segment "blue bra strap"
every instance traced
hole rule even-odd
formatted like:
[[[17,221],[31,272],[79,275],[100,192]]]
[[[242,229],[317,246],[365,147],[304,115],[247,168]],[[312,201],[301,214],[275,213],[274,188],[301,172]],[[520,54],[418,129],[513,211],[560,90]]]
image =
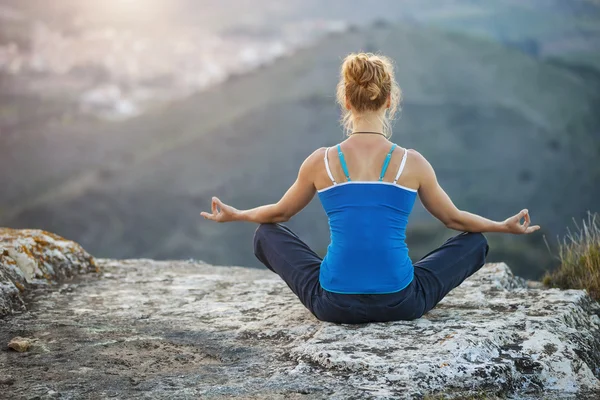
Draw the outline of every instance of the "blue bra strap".
[[[380,176],[379,181],[382,181],[384,177],[388,167],[392,154],[397,145],[395,144],[394,143],[385,159]]]
[[[346,163],[343,153],[342,153],[340,144],[338,144],[337,147],[339,157],[342,168],[345,175],[347,179],[347,181],[351,181]]]

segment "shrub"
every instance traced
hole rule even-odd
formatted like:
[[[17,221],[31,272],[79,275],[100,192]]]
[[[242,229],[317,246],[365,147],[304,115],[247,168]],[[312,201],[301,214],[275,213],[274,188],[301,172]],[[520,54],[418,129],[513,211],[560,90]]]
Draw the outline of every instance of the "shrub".
[[[561,264],[555,271],[547,273],[543,278],[543,282],[546,286],[564,289],[586,289],[591,297],[600,302],[600,216],[596,213],[588,213],[588,218],[582,222],[582,226],[575,224],[577,230],[573,233],[569,228],[567,236],[559,242],[559,257]]]

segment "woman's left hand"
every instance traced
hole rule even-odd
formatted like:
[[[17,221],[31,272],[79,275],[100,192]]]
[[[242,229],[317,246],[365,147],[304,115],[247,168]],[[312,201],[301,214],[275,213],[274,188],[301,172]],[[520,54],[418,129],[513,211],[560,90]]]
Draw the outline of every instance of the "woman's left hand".
[[[235,221],[239,211],[233,207],[225,204],[218,199],[217,197],[213,197],[211,204],[212,213],[202,212],[199,214],[206,219],[211,220],[217,222],[226,222]]]
[[[530,226],[531,221],[529,213],[527,209],[524,209],[517,214],[513,216],[508,218],[502,223],[508,233],[519,234],[529,234],[534,232],[540,229],[539,225]],[[521,219],[525,220],[521,223]]]

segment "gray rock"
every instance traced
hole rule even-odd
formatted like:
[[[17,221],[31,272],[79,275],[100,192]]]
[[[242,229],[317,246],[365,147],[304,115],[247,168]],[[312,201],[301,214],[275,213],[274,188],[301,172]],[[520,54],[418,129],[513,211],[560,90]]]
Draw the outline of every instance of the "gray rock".
[[[19,334],[38,339],[39,352],[25,358],[16,353],[0,354],[0,370],[10,367],[13,376],[25,376],[4,389],[10,395],[44,396],[50,389],[67,398],[172,398],[335,399],[385,399],[422,398],[429,393],[456,396],[481,393],[518,399],[549,398],[597,399],[600,394],[600,306],[580,290],[531,289],[504,264],[487,264],[420,320],[345,326],[318,321],[301,303],[280,278],[270,271],[236,267],[219,267],[185,261],[96,260],[103,273],[101,279],[87,279],[39,296],[31,311],[7,319],[0,339]],[[43,371],[39,365],[51,366],[51,373]]]

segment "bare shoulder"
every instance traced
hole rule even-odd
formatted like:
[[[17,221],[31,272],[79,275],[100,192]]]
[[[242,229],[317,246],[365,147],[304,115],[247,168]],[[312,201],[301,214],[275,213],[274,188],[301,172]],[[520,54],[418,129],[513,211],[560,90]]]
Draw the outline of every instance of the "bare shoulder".
[[[325,156],[326,147],[321,147],[312,152],[304,161],[301,166],[301,170],[307,171],[314,171],[320,163],[322,163]]]
[[[408,153],[407,159],[408,158],[412,166],[418,169],[426,168],[430,167],[430,165],[426,158],[419,152],[417,150],[413,149],[407,149]]]
[[[328,148],[326,147],[322,147],[317,149],[309,156],[309,158],[314,159],[323,159]]]
[[[317,149],[306,158],[305,163],[309,165],[313,165],[319,162],[323,162],[324,156],[325,158],[326,147],[322,147]]]
[[[408,149],[408,161],[410,165],[411,170],[416,178],[419,182],[420,187],[429,182],[436,180],[435,176],[435,172],[433,168],[427,159],[418,151],[413,149]]]

